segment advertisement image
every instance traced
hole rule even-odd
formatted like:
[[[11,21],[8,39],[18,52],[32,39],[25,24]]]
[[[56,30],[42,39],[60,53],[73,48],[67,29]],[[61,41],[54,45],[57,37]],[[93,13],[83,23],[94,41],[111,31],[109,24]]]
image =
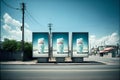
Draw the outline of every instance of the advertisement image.
[[[35,33],[34,31],[32,38],[33,36],[33,57],[48,57],[49,49],[49,34],[47,32],[41,33],[43,32],[39,33]]]
[[[88,45],[89,47],[88,38],[88,33],[86,32],[82,33],[84,32],[73,32],[72,35],[72,53],[73,57],[81,57],[79,56],[83,57],[87,55],[89,50],[88,47],[89,49]]]
[[[68,38],[69,40],[68,33],[66,32],[62,33],[60,32],[56,33],[58,32],[54,33],[56,32],[52,33],[52,43],[53,53],[53,57],[64,57],[68,56],[68,49],[69,51],[68,46],[69,41]]]

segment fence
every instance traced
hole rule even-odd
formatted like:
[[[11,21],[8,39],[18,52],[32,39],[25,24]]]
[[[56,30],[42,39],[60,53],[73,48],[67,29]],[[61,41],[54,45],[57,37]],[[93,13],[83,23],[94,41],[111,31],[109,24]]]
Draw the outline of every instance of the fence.
[[[9,61],[22,60],[22,52],[20,51],[12,52],[4,51],[0,51],[0,61]]]

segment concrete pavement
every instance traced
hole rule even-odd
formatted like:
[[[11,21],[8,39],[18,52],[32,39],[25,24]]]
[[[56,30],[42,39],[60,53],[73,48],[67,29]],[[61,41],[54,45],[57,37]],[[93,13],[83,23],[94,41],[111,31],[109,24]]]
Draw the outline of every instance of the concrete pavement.
[[[97,64],[101,63],[109,65],[120,65],[120,58],[115,58],[105,57],[101,57],[98,55],[93,55],[91,56],[87,57],[89,58],[84,58],[84,62],[82,63],[57,63],[60,64]],[[37,63],[37,60],[34,60],[30,61],[8,61],[0,62],[0,64],[55,64],[53,63]],[[65,59],[67,62],[71,61],[71,57],[70,59],[69,57]],[[53,60],[54,61],[55,61],[54,57]]]
[[[89,56],[89,58],[84,58],[85,61],[95,61],[103,63],[109,65],[120,65],[120,58],[118,57],[113,58],[105,56],[103,57],[98,56],[100,55],[93,55]]]
[[[21,64],[15,65],[8,64],[4,65],[1,65],[1,80],[119,80],[120,78],[119,73],[120,75],[120,70],[118,65],[86,65],[88,66],[84,65],[46,65],[48,66],[44,65],[19,65]]]

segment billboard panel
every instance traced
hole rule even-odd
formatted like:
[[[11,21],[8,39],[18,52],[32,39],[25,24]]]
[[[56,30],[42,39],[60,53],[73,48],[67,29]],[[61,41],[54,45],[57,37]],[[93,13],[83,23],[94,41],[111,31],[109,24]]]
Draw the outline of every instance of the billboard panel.
[[[48,57],[49,51],[49,33],[45,32],[33,32],[32,36],[33,38],[32,37],[33,41],[32,39],[33,43],[33,57]]]
[[[72,52],[72,57],[84,57],[88,56],[89,50],[89,45],[88,40],[89,42],[88,37],[88,32],[73,32],[72,35],[72,48],[71,46],[72,50],[71,48]]]
[[[53,57],[67,57],[69,52],[68,53],[69,49],[69,36],[68,32],[63,32],[65,33],[61,32],[53,32],[52,35],[52,47],[53,53]]]

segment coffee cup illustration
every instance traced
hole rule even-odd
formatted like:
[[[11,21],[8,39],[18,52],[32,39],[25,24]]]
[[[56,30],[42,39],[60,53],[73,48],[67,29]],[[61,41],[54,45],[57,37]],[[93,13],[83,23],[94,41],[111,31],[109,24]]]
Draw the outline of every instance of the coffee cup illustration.
[[[44,53],[44,38],[39,38],[38,41],[38,52],[40,53]]]
[[[83,38],[78,38],[76,41],[76,45],[77,47],[76,46],[77,53],[82,53],[83,51]]]
[[[58,38],[57,41],[57,52],[59,53],[63,53],[64,51],[64,39],[62,38]]]

